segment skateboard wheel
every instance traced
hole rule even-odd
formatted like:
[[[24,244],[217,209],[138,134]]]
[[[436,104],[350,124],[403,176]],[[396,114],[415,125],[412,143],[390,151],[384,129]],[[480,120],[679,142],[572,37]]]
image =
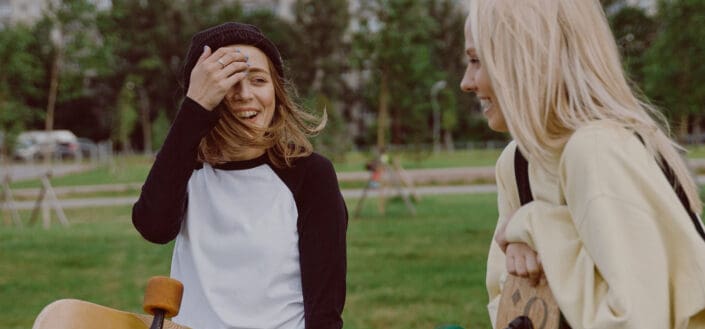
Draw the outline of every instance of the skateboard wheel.
[[[143,309],[146,312],[150,314],[155,315],[158,310],[163,310],[166,318],[170,318],[177,315],[179,311],[183,292],[183,284],[179,281],[168,277],[160,276],[155,276],[149,279],[144,296]]]

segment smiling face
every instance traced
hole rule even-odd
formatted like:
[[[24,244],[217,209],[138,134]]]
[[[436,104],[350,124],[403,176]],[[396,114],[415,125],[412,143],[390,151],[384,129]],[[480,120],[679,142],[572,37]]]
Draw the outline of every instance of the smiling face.
[[[470,20],[468,18],[465,25],[465,49],[468,60],[467,67],[460,86],[464,92],[474,92],[480,102],[483,115],[488,119],[488,125],[492,130],[500,132],[507,132],[508,130],[504,116],[497,101],[491,82],[487,73],[480,62],[475,42],[471,32]]]
[[[248,62],[250,66],[248,70],[248,74],[246,78],[232,87],[225,96],[223,101],[228,110],[232,112],[239,119],[260,128],[264,128],[269,127],[273,117],[276,106],[276,100],[273,79],[268,59],[262,51],[255,47],[247,45],[232,45],[225,48],[239,49],[243,53],[249,57]]]

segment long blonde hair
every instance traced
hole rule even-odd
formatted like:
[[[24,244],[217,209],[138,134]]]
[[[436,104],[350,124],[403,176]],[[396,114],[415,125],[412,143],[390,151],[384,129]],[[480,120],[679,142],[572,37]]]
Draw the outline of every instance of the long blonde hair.
[[[695,182],[678,151],[679,147],[668,136],[668,125],[662,114],[645,100],[641,94],[630,86],[623,70],[615,41],[600,3],[596,0],[472,0],[470,10],[470,27],[483,67],[487,71],[510,132],[520,148],[534,161],[543,164],[556,159],[573,132],[588,122],[596,120],[610,120],[635,131],[642,137],[649,152],[656,158],[662,157],[673,170],[688,198],[693,211],[698,215],[703,209]]]
[[[238,151],[244,146],[265,149],[270,161],[277,167],[292,167],[292,161],[296,158],[308,156],[313,152],[313,147],[308,138],[317,134],[324,128],[327,121],[325,110],[320,118],[303,110],[292,99],[295,94],[293,86],[285,79],[274,73],[271,74],[275,95],[275,111],[269,127],[265,128],[258,128],[244,122],[220,104],[221,118],[217,124],[201,141],[198,148],[198,160],[211,164],[220,164],[238,155]],[[269,59],[267,59],[270,72],[277,72]]]

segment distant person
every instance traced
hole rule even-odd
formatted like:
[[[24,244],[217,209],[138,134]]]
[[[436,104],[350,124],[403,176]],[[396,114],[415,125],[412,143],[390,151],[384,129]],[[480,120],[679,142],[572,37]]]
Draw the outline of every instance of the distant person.
[[[489,254],[487,274],[490,316],[494,322],[504,278],[509,274],[538,280],[544,275],[568,324],[573,328],[680,328],[705,328],[705,235],[699,215],[703,208],[696,185],[674,143],[667,135],[666,124],[661,115],[631,88],[623,71],[616,44],[598,0],[473,0],[465,28],[466,51],[469,62],[460,88],[479,97],[489,128],[510,134],[513,140],[502,153],[496,164],[499,219]],[[514,167],[516,149],[529,161],[528,173],[533,200],[520,207]]]
[[[346,244],[347,212],[332,164],[329,160],[313,152],[307,137],[321,130],[326,121],[305,113],[293,102],[288,91],[281,57],[277,47],[254,26],[240,23],[224,23],[193,35],[186,60],[183,78],[186,96],[145,183],[139,199],[133,208],[133,224],[146,240],[163,244],[175,239],[170,276],[183,282],[185,287],[181,311],[174,321],[194,328],[261,328],[342,329],[342,314],[346,293]]]
[[[370,177],[368,185],[369,188],[378,189],[381,185],[381,183],[385,169],[389,164],[389,157],[386,153],[385,149],[381,148],[376,156],[365,165],[365,169],[367,169],[370,173]]]

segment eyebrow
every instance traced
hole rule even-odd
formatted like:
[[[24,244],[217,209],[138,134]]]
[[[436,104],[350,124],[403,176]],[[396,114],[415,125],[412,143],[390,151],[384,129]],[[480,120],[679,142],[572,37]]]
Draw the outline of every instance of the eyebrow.
[[[269,70],[262,68],[252,66],[254,67],[250,67],[249,70],[250,72],[259,73],[263,73],[270,74]]]

